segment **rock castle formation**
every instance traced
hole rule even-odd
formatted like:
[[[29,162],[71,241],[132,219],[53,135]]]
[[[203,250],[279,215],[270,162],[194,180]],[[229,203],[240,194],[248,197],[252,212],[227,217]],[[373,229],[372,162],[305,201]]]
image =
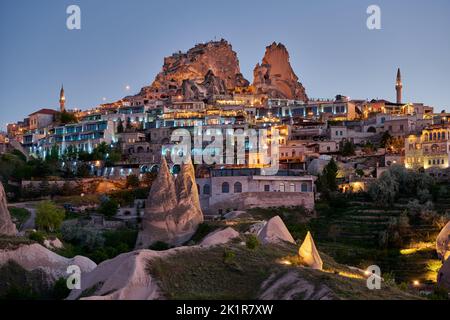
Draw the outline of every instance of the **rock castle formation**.
[[[143,88],[137,96],[146,99],[168,99],[173,97],[189,101],[203,101],[210,102],[216,96],[228,95],[233,92],[250,92],[265,95],[269,98],[281,98],[308,101],[305,89],[292,69],[289,59],[289,54],[285,46],[280,43],[274,43],[266,48],[265,54],[261,64],[257,64],[254,70],[254,80],[252,86],[243,76],[240,70],[239,61],[236,53],[228,42],[223,39],[219,41],[212,41],[202,44],[198,44],[184,53],[180,51],[164,59],[162,70],[156,77],[151,85]]]
[[[236,52],[232,51],[232,46],[227,41],[223,39],[219,41],[213,41],[203,44],[199,44],[189,50],[185,53],[179,52],[165,58],[162,70],[156,77],[151,86],[142,88],[141,94],[150,98],[163,97],[184,94],[191,98],[199,98],[202,96],[191,96],[193,92],[197,94],[207,92],[217,94],[225,94],[233,90],[237,87],[246,87],[250,84],[243,76],[240,70],[239,63]]]
[[[283,44],[274,42],[266,48],[265,54],[261,64],[257,64],[254,70],[254,77],[253,86],[257,92],[255,93],[266,94],[272,98],[278,98],[308,101],[305,89],[294,72],[290,64],[289,58],[289,54],[286,48]]]
[[[195,177],[194,167],[191,162],[183,165],[180,172],[175,181],[170,173],[165,159],[163,158],[158,176],[152,185],[147,202],[142,224],[142,229],[139,234],[136,245],[137,248],[147,248],[156,242],[160,241],[172,245],[180,245],[188,240],[195,232],[199,224],[203,222],[203,214],[201,209]]]
[[[17,231],[15,224],[11,221],[11,217],[8,209],[7,204],[6,194],[3,186],[1,182],[0,183],[0,235],[3,235],[12,236],[16,235]]]

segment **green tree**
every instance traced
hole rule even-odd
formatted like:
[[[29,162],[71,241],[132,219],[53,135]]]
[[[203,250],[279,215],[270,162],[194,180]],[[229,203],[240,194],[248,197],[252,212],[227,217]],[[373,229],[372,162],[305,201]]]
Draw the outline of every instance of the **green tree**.
[[[318,183],[318,187],[321,192],[326,193],[330,192],[334,192],[338,190],[337,178],[338,168],[337,164],[333,158],[332,158],[329,163],[325,166],[322,172],[323,173],[319,175]]]
[[[385,171],[378,180],[370,184],[368,192],[372,199],[380,205],[384,206],[393,204],[398,194],[399,190],[399,183],[394,176],[390,171]]]
[[[98,210],[99,213],[105,215],[103,216],[111,217],[115,216],[118,212],[118,208],[119,208],[118,202],[114,199],[109,199],[102,202]]]
[[[77,123],[78,121],[74,113],[66,112],[68,111],[64,111],[58,114],[59,122],[62,124]]]
[[[50,232],[54,232],[59,229],[64,219],[65,215],[65,211],[52,202],[50,201],[43,201],[37,206],[36,213],[36,224],[38,228]]]
[[[353,156],[355,153],[355,148],[354,144],[350,141],[345,141],[347,142],[343,143],[342,150],[341,152],[342,156]]]

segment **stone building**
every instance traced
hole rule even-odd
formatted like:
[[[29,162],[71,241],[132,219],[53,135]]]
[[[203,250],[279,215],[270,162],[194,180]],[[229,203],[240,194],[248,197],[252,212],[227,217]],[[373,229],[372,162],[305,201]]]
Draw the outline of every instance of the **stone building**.
[[[212,215],[219,214],[224,214],[231,211],[243,210],[260,207],[265,208],[271,207],[292,206],[303,206],[308,209],[313,209],[314,205],[314,183],[315,177],[294,175],[289,172],[279,171],[277,175],[271,176],[267,176],[261,175],[261,169],[216,169],[211,171],[211,176],[207,178],[197,178],[197,182],[202,208],[204,212]]]

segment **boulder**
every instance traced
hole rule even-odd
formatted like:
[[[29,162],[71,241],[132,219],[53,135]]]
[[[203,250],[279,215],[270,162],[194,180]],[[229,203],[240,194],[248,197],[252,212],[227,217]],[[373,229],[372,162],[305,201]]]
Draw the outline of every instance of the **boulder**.
[[[258,299],[263,300],[295,300],[302,296],[302,300],[337,300],[338,298],[332,290],[324,283],[320,283],[312,281],[308,278],[302,277],[297,271],[293,270],[280,275],[276,273],[271,275],[262,285]]]
[[[266,94],[271,98],[291,99],[304,101],[308,101],[305,89],[298,79],[291,66],[289,59],[289,54],[286,48],[283,44],[274,42],[266,48],[265,54],[261,64],[258,63],[254,69],[254,77],[253,86],[258,94]]]
[[[148,273],[148,265],[154,258],[162,258],[181,250],[177,248],[165,251],[139,250],[122,254],[112,259],[103,262],[93,271],[84,275],[81,284],[81,289],[75,289],[71,291],[68,300],[82,299],[83,300],[153,300],[162,299],[161,292],[156,280]]]
[[[323,266],[323,263],[310,232],[308,232],[306,237],[299,250],[299,255],[303,264],[313,269],[322,270]]]
[[[439,234],[436,241],[436,248],[439,258],[444,261],[448,259],[450,255],[450,221],[449,221]]]
[[[53,239],[48,239],[44,240],[44,246],[49,249],[59,249],[63,248],[63,243],[57,238]]]
[[[438,285],[443,287],[449,290],[450,293],[450,259],[447,259],[444,263],[440,270],[439,270],[437,279],[438,283]]]
[[[63,257],[51,251],[39,244],[32,244],[30,245],[21,245],[13,250],[0,250],[0,265],[3,265],[10,261],[13,261],[28,271],[41,270],[47,275],[47,281],[51,282],[63,277],[67,277],[67,267],[71,265],[77,265],[83,273],[89,272],[96,268],[96,264],[88,258],[81,256],[77,256],[71,259]]]
[[[279,216],[275,216],[269,220],[259,232],[258,235],[259,240],[264,244],[271,243],[279,243],[284,241],[286,242],[295,243],[295,241],[282,220]]]
[[[142,225],[142,229],[139,233],[136,245],[136,248],[147,248],[154,243],[159,241],[172,245],[179,245],[187,241],[195,232],[198,226],[204,219],[200,204],[195,176],[194,168],[191,162],[182,166],[180,173],[174,183],[166,162],[163,157],[160,171],[156,180],[152,185],[144,214]]]
[[[213,232],[208,235],[201,241],[200,245],[203,246],[212,246],[222,244],[224,244],[230,241],[235,238],[239,237],[239,232],[230,227],[221,230],[217,230]]]
[[[0,183],[0,235],[2,235],[13,236],[17,234],[17,230],[15,224],[12,222],[10,214],[7,205],[7,200],[5,191],[3,186],[1,182]]]

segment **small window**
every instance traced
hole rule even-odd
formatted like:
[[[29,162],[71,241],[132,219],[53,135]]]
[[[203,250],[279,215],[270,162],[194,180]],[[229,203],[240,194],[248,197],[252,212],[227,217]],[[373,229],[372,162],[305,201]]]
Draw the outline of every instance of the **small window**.
[[[264,191],[266,192],[270,192],[270,185],[264,185]]]
[[[229,193],[229,184],[228,182],[224,182],[222,185],[222,193]]]
[[[242,184],[240,182],[236,182],[234,185],[234,193],[242,193]]]
[[[294,183],[290,183],[290,192],[296,192],[295,184]]]
[[[280,183],[279,187],[279,191],[281,192],[285,192],[285,187],[284,183]]]
[[[209,184],[205,184],[203,187],[203,194],[208,195],[210,194],[210,188]]]
[[[301,188],[301,192],[308,192],[308,185],[306,183],[302,183]]]

